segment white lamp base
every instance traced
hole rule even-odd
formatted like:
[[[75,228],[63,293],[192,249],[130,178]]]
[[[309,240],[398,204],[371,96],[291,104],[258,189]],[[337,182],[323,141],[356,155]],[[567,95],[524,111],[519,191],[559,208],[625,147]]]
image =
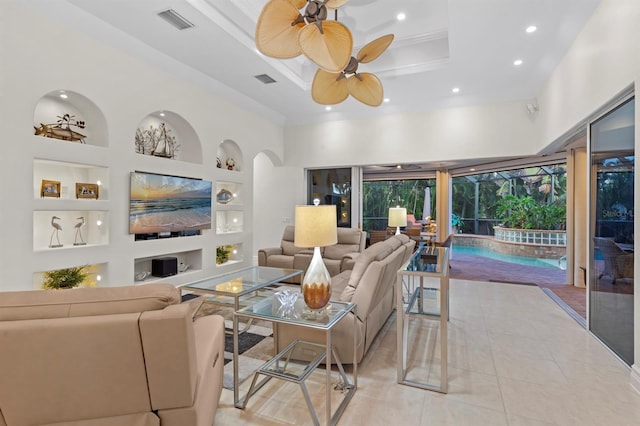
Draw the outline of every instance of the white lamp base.
[[[399,225],[396,230],[395,236],[396,235],[400,235],[401,233]]]

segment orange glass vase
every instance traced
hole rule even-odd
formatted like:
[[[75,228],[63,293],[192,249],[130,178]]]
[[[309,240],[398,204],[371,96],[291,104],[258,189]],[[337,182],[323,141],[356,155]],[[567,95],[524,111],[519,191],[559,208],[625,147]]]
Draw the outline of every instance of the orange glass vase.
[[[331,277],[322,259],[319,247],[315,247],[311,262],[305,274],[302,285],[302,292],[305,303],[311,310],[319,310],[325,307],[329,302],[331,295]]]

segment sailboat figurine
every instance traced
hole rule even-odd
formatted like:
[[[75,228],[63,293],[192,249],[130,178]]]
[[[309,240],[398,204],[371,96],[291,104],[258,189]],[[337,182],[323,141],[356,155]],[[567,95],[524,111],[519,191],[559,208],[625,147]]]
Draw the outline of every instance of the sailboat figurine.
[[[152,152],[152,155],[162,157],[173,158],[173,149],[170,142],[170,138],[165,127],[165,123],[161,123],[160,126],[159,133],[160,133],[155,146]]]

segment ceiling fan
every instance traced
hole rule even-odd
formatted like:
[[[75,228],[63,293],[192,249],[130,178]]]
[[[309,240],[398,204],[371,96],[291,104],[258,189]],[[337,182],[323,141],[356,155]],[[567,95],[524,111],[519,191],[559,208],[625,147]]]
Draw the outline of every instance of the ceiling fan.
[[[359,63],[371,62],[380,56],[388,47],[394,39],[394,34],[388,34],[372,41],[360,49],[356,57],[351,57],[346,67],[341,72],[335,73],[320,69],[316,71],[312,85],[312,97],[315,102],[328,105],[336,104],[345,100],[350,94],[359,101],[370,106],[379,106],[383,100],[383,87],[378,77],[371,73],[357,73]]]
[[[327,16],[327,9],[337,9],[349,0],[270,0],[265,5],[258,19],[255,36],[256,45],[260,52],[267,56],[281,59],[290,58],[303,54],[321,68],[329,72],[339,72],[347,67],[353,47],[353,39],[351,33],[347,27],[339,22],[326,20]],[[299,13],[304,6],[304,14]]]

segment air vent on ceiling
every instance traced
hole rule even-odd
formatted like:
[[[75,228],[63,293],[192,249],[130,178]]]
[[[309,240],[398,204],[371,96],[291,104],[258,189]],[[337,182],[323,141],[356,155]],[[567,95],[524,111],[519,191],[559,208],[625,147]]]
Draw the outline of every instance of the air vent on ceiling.
[[[277,81],[273,79],[273,78],[266,74],[263,74],[259,75],[253,76],[260,81],[265,84],[275,83]]]
[[[168,9],[157,14],[159,16],[172,25],[178,29],[183,30],[194,27],[192,23],[186,19],[173,9]]]

